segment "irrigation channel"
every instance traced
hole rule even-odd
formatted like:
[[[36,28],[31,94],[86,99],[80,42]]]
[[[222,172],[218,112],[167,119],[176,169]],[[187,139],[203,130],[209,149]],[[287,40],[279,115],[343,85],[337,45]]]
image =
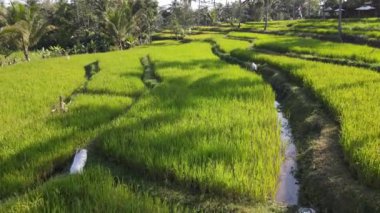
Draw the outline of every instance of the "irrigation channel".
[[[279,187],[275,198],[276,202],[278,202],[290,206],[298,205],[298,198],[299,186],[297,181],[294,175],[297,168],[296,159],[296,149],[288,120],[284,115],[281,109],[281,106],[276,100],[274,104],[277,110],[278,114],[278,119],[281,126],[281,141],[283,142],[285,149],[285,158],[281,166],[280,175]]]

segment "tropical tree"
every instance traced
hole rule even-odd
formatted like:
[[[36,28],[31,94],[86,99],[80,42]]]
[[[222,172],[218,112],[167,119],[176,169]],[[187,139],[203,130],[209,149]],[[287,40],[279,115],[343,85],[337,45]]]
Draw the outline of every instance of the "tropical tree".
[[[151,0],[134,0],[132,6],[132,11],[134,24],[134,28],[133,29],[134,33],[139,39],[140,44],[148,42],[149,44],[151,41],[151,36],[154,24],[155,19],[158,13],[157,12],[157,8],[158,6],[157,1]]]
[[[25,60],[30,61],[29,52],[29,48],[37,44],[41,37],[48,32],[56,28],[49,24],[45,18],[40,15],[37,5],[26,5],[18,3],[12,3],[9,13],[8,20],[8,25],[2,28],[0,32],[0,36],[7,36],[11,35],[16,45],[24,52]]]
[[[343,41],[342,36],[342,0],[339,0],[339,10],[338,25],[338,31],[340,40]]]
[[[112,6],[113,7],[108,6],[103,16],[105,23],[105,28],[106,28],[105,32],[113,39],[114,43],[120,50],[124,49],[126,43],[131,36],[132,20],[132,13],[130,5],[127,0],[122,0],[119,4]]]
[[[0,28],[6,25],[6,11],[5,7],[1,4],[0,5]]]
[[[265,21],[264,26],[264,31],[266,31],[268,27],[269,12],[271,4],[272,4],[272,0],[264,0],[264,6],[265,4],[264,8],[265,12],[264,23]]]

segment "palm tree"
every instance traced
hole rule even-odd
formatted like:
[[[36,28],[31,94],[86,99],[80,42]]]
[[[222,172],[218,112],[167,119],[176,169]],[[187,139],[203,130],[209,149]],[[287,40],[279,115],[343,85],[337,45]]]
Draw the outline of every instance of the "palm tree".
[[[128,38],[129,37],[131,36],[130,31],[131,33],[132,23],[132,18],[130,4],[129,6],[128,1],[123,0],[120,4],[114,7],[108,7],[107,11],[105,12],[103,17],[105,22],[107,34],[113,39],[115,43],[119,48],[121,50],[123,49]]]
[[[25,60],[30,61],[29,52],[29,48],[37,44],[41,37],[48,32],[56,28],[47,22],[45,18],[40,15],[38,9],[35,7],[29,7],[25,5],[18,3],[13,3],[8,17],[8,22],[12,25],[8,25],[2,28],[0,32],[0,36],[11,36],[16,43],[18,47],[22,49],[25,57]]]
[[[342,42],[343,41],[342,34],[342,0],[339,0],[339,9],[338,14],[339,12],[338,25],[338,30],[339,38]]]
[[[5,7],[1,4],[0,5],[0,28],[6,24],[6,11]]]
[[[265,12],[264,22],[265,20],[264,27],[264,31],[267,31],[268,25],[269,14],[269,10],[271,2],[271,0],[264,0],[264,6],[265,4],[264,8]]]

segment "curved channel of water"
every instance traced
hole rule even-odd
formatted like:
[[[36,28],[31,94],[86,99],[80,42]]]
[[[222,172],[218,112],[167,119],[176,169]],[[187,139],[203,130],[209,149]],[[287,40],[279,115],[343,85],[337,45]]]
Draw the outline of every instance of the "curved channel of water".
[[[294,175],[297,168],[296,160],[296,156],[297,152],[292,135],[290,126],[288,121],[281,110],[281,105],[275,100],[275,107],[278,112],[278,119],[281,126],[281,139],[284,144],[285,148],[285,158],[282,164],[280,172],[280,178],[278,190],[276,194],[275,201],[289,206],[298,205],[298,198],[299,186],[297,181]]]

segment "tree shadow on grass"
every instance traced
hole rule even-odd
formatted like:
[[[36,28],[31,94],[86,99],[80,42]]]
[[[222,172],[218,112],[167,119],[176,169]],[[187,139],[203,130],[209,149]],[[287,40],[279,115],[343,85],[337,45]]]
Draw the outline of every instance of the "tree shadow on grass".
[[[191,70],[197,68],[205,69],[209,69],[213,70],[220,69],[226,66],[227,65],[223,62],[217,59],[213,60],[214,59],[201,59],[197,60],[192,60],[187,62],[179,61],[155,61],[155,68],[158,70],[171,68],[175,68],[183,70]]]
[[[258,80],[250,81],[242,77],[235,79],[222,79],[215,73],[210,76],[206,75],[193,82],[183,76],[171,78],[159,85],[149,93],[143,95],[140,102],[127,113],[125,109],[114,109],[105,103],[98,106],[82,106],[76,111],[52,118],[48,123],[57,128],[74,128],[75,130],[48,140],[39,142],[27,147],[1,164],[1,168],[8,168],[2,172],[1,181],[7,173],[15,174],[19,173],[33,176],[32,181],[20,185],[16,191],[24,190],[32,184],[44,180],[54,171],[56,166],[70,161],[75,148],[86,145],[96,138],[96,146],[108,156],[121,162],[136,171],[148,174],[151,178],[163,181],[167,180],[180,183],[180,184],[196,191],[210,190],[216,193],[228,193],[224,183],[203,183],[193,177],[187,177],[176,173],[176,166],[186,166],[183,162],[189,161],[190,169],[203,168],[208,164],[223,164],[232,169],[234,160],[238,159],[240,154],[231,149],[230,144],[211,144],[209,148],[204,148],[200,141],[210,140],[218,136],[221,132],[225,131],[224,127],[216,125],[203,129],[198,127],[196,121],[201,119],[206,120],[196,115],[192,118],[195,124],[188,126],[185,130],[180,127],[180,120],[189,118],[187,113],[205,107],[209,110],[216,106],[210,106],[200,105],[199,99],[216,100],[223,94],[227,100],[238,97],[244,100],[249,98],[249,92],[240,90],[241,87],[259,84]],[[182,68],[191,72],[193,67],[198,67],[218,69],[224,66],[223,62],[216,60],[197,60],[181,64]],[[156,68],[170,67],[178,62],[167,62]],[[10,189],[0,193],[0,198],[14,191]],[[22,162],[31,162],[30,166],[24,170]],[[116,119],[118,124],[106,126]],[[165,128],[173,128],[174,131],[165,131]],[[157,164],[161,161],[167,164]],[[15,162],[21,163],[15,166]]]
[[[75,107],[67,113],[56,115],[52,115],[46,122],[46,126],[49,130],[50,138],[44,133],[46,140],[30,142],[30,145],[21,150],[16,154],[0,162],[0,185],[13,185],[14,188],[5,188],[0,189],[0,198],[8,196],[12,193],[22,191],[37,183],[45,180],[55,172],[62,172],[71,161],[72,156],[76,148],[86,146],[98,133],[102,131],[116,118],[125,112],[128,106],[122,103],[117,107],[110,107],[105,103],[96,106],[86,105]],[[7,176],[17,175],[24,176],[16,185],[9,183]]]
[[[204,172],[208,176],[212,176],[210,169],[214,169],[213,165],[225,165],[232,174],[236,163],[241,159],[239,149],[235,149],[234,138],[229,138],[230,142],[225,139],[208,144],[204,141],[212,141],[218,138],[222,139],[220,134],[229,130],[222,125],[211,122],[209,126],[199,127],[197,123],[205,122],[207,118],[201,116],[202,110],[213,111],[219,106],[205,105],[201,99],[210,101],[214,100],[218,101],[223,97],[227,101],[238,98],[242,101],[255,98],[249,91],[240,89],[246,87],[252,87],[252,91],[260,82],[259,78],[250,80],[243,77],[232,79],[225,79],[216,73],[203,76],[193,82],[183,76],[167,79],[139,102],[115,127],[105,132],[98,138],[97,149],[103,151],[107,157],[121,163],[136,172],[162,182],[169,181],[178,183],[191,190],[200,191],[210,191],[223,194],[233,193],[240,193],[228,187],[222,182],[203,182],[180,168],[187,167],[191,170]]]
[[[331,90],[335,90],[333,91],[340,90],[345,90],[357,88],[362,88],[368,85],[373,84],[378,84],[380,83],[380,79],[376,79],[378,80],[366,80],[358,81],[350,83],[344,83],[336,85],[333,85],[325,87],[326,89]]]
[[[106,89],[86,89],[86,91],[79,94],[90,95],[94,95],[94,96],[98,95],[103,96],[120,97],[126,97],[124,98],[131,97],[133,98],[137,97],[142,94],[143,91],[141,90],[135,91],[130,93],[113,91]]]

